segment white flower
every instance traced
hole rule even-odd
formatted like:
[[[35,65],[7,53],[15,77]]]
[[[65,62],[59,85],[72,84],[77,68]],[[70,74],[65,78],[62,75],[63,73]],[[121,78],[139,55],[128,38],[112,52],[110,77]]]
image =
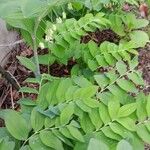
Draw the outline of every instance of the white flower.
[[[49,30],[48,28],[47,35],[52,36],[54,32],[51,28]]]
[[[56,25],[52,25],[53,32],[54,31],[56,31],[57,27],[56,29]]]
[[[68,8],[69,10],[73,10],[72,3],[68,3]]]
[[[56,17],[56,22],[60,24],[62,23],[62,20],[59,16],[57,19]]]
[[[39,45],[40,48],[43,49],[45,48],[44,43],[40,42]]]
[[[62,14],[63,19],[66,19],[66,13],[64,11]]]
[[[52,40],[54,39],[50,36],[46,35],[45,40],[45,41],[50,42],[54,41]]]

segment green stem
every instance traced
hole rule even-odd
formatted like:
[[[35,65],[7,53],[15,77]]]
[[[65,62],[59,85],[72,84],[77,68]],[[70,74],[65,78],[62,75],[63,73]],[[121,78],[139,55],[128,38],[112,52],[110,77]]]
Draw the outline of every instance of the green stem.
[[[37,78],[39,78],[41,76],[39,62],[37,48],[37,40],[36,42],[37,31],[40,23],[42,19],[46,14],[48,11],[48,9],[45,10],[47,11],[44,11],[41,15],[41,17],[40,15],[37,19],[36,17],[35,24],[33,34],[31,35],[33,43],[34,58],[35,66],[36,64],[36,69],[34,73]]]
[[[36,35],[37,31],[40,21],[40,19],[37,19],[35,22],[34,32],[33,32],[32,36],[33,46],[34,56],[34,60],[36,67],[35,73],[34,71],[36,77],[40,77],[40,70],[38,56],[37,48]]]

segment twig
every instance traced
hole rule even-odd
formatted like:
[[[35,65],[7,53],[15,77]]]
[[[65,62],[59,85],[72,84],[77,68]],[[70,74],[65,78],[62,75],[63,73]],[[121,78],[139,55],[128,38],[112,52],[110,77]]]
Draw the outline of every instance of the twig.
[[[2,45],[4,44],[0,45],[0,47],[6,47],[15,46],[15,45],[25,42],[22,40],[18,40],[20,41],[17,41],[13,43],[6,44]]]
[[[7,91],[6,95],[5,93],[5,91],[0,98],[0,108],[1,108],[9,93]],[[9,85],[6,90],[6,92],[9,88]],[[3,96],[5,94],[4,98]],[[3,97],[3,98],[2,98],[2,97]]]
[[[12,90],[12,86],[11,84],[10,89],[11,101],[12,109],[15,109],[14,105],[13,94]]]
[[[17,81],[13,75],[6,71],[0,66],[0,72],[5,79],[17,90],[21,89],[20,88],[20,86],[19,86]]]

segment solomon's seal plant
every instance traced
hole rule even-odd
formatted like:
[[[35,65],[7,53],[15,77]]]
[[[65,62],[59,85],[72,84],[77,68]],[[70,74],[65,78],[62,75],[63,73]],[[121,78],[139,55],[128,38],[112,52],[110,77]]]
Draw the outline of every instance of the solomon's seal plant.
[[[10,150],[92,150],[93,148],[97,150],[144,150],[144,143],[150,144],[150,96],[144,94],[141,90],[145,85],[142,77],[142,73],[137,69],[138,63],[138,56],[137,48],[144,47],[149,40],[148,34],[140,29],[147,26],[149,22],[145,19],[138,19],[131,13],[126,14],[120,10],[108,14],[105,7],[110,3],[119,7],[124,1],[113,1],[115,0],[99,1],[78,0],[72,1],[46,1],[34,0],[32,1],[24,0],[20,2],[7,0],[7,2],[0,0],[1,4],[0,14],[8,23],[17,28],[20,28],[22,35],[27,43],[31,45],[34,51],[34,58],[17,57],[23,65],[35,73],[36,78],[28,78],[26,82],[38,84],[38,90],[27,87],[22,87],[19,92],[30,93],[36,94],[37,98],[33,101],[28,98],[23,98],[18,101],[20,105],[19,111],[9,109],[0,111],[0,117],[5,121],[5,127],[0,128],[0,150]],[[71,70],[71,75],[66,77],[55,77],[48,74],[40,74],[39,69],[39,64],[47,65],[48,67],[55,62],[62,64],[66,64],[71,58],[77,62]],[[97,31],[103,32],[105,30],[110,30],[115,33],[118,38],[116,42],[105,40],[96,44],[92,36],[90,41],[86,43],[82,41],[83,37]],[[75,9],[82,10],[84,14],[73,17],[73,13],[62,9],[60,10],[61,5],[64,9],[69,6],[69,10]],[[37,55],[37,50],[38,46],[48,49],[48,54],[41,55]],[[98,12],[101,8],[97,9],[97,2],[101,6],[104,13]],[[11,5],[13,8],[11,14],[7,7]],[[134,0],[128,2],[135,4],[139,4]],[[100,72],[100,67],[106,70]],[[52,5],[58,8],[53,10]],[[4,15],[1,10],[6,11]],[[86,8],[89,13],[85,13]],[[54,10],[59,11],[54,13]]]

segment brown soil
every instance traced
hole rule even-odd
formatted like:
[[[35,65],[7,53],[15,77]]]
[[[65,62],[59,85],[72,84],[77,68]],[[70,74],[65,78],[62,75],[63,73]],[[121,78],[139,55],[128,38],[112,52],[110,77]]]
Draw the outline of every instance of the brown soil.
[[[144,91],[146,94],[150,93],[150,45],[147,45],[145,48],[140,50],[139,53],[139,64],[138,69],[142,71],[144,80],[145,80],[146,84]]]
[[[118,43],[120,39],[118,35],[116,33],[109,29],[107,29],[102,31],[98,30],[95,32],[89,32],[88,35],[85,36],[81,38],[81,42],[86,43],[88,43],[91,39],[97,43],[99,46],[102,42],[107,41],[115,43]]]

